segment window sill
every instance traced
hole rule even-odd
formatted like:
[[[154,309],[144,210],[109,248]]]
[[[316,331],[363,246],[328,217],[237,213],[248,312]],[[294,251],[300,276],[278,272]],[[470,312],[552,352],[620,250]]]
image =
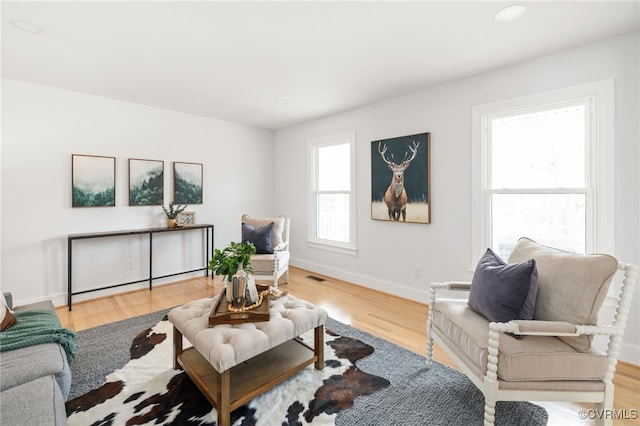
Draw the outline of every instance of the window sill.
[[[307,240],[306,243],[307,246],[313,248],[329,251],[337,253],[349,255],[353,256],[357,256],[358,249],[356,248],[344,246],[336,245],[328,243],[316,241]]]

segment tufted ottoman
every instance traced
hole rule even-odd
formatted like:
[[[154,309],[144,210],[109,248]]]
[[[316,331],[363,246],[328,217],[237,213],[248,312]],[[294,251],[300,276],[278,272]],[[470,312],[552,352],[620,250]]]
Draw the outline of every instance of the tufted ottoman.
[[[324,368],[324,324],[328,316],[325,310],[303,300],[288,295],[271,301],[270,308],[270,320],[265,322],[208,326],[209,315],[218,297],[197,300],[171,310],[167,316],[174,327],[174,369],[183,368],[188,375],[218,412],[218,426],[230,426],[230,412],[313,363],[316,369]],[[314,328],[314,348],[309,347],[296,337]],[[183,350],[183,337],[194,346]]]

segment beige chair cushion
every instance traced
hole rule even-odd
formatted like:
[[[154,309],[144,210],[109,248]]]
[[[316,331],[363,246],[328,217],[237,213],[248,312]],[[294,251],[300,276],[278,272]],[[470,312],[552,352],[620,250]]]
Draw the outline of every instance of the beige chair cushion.
[[[601,254],[576,254],[541,245],[528,238],[521,238],[510,255],[508,263],[517,263],[535,258],[538,272],[538,291],[533,319],[553,321],[565,321],[580,325],[597,325],[598,313],[605,298],[610,284],[617,270],[618,262],[612,256]],[[578,336],[576,337],[560,337],[563,341],[580,351],[587,351],[591,346],[593,336]]]
[[[253,274],[259,275],[270,274],[274,272],[274,259],[277,263],[277,269],[278,271],[288,264],[290,255],[289,251],[277,251],[272,254],[255,254],[251,256],[251,266],[253,270]]]
[[[245,214],[241,218],[242,223],[245,223],[252,226],[257,227],[263,226],[273,222],[274,226],[272,232],[272,246],[276,251],[285,242],[284,240],[285,222],[286,218],[285,216],[281,216],[274,218],[252,218]]]
[[[521,340],[501,333],[499,342],[498,373],[499,379],[512,382],[545,381],[589,381],[602,380],[607,368],[606,354],[591,348],[586,352],[579,352],[556,337],[538,336],[527,336]],[[459,357],[468,365],[472,365],[479,376],[485,375],[487,370],[488,339],[489,321],[469,308],[465,300],[438,299],[433,306],[433,326],[435,330]]]

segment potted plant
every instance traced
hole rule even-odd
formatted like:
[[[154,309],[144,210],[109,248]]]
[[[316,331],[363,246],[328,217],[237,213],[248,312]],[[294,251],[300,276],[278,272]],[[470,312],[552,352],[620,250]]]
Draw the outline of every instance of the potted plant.
[[[253,272],[250,264],[251,256],[257,250],[252,242],[240,243],[231,242],[227,247],[222,250],[216,249],[212,258],[209,263],[209,268],[215,274],[224,276],[223,283],[225,284],[227,301],[237,308],[244,306],[246,300],[252,301],[252,296],[247,297],[247,289],[249,294],[255,293],[255,284],[250,284],[251,281],[248,273]],[[253,286],[253,291],[249,288]]]
[[[185,210],[189,205],[176,205],[172,200],[169,204],[169,209],[162,205],[162,208],[167,217],[167,224],[168,228],[174,228],[177,226],[177,222],[176,217],[177,219],[178,214]]]
[[[227,247],[222,250],[218,249],[214,249],[214,254],[209,263],[209,268],[214,274],[224,276],[225,281],[232,281],[234,275],[238,270],[240,265],[243,270],[248,273],[253,272],[250,264],[251,256],[257,250],[252,242],[242,243],[231,242]]]

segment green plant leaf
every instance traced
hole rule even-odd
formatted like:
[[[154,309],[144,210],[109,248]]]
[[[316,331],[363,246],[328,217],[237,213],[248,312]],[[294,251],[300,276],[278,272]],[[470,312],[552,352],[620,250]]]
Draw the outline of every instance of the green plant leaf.
[[[209,263],[209,268],[214,274],[224,276],[228,281],[232,281],[233,275],[238,271],[238,265],[242,264],[244,270],[249,273],[253,272],[250,263],[252,254],[256,252],[255,246],[251,243],[242,243],[230,242],[230,244],[222,250],[215,248],[213,256]]]
[[[169,208],[166,208],[163,204],[162,208],[168,219],[175,219],[178,215],[180,213],[185,210],[188,206],[189,205],[176,205],[172,200],[169,204]]]

